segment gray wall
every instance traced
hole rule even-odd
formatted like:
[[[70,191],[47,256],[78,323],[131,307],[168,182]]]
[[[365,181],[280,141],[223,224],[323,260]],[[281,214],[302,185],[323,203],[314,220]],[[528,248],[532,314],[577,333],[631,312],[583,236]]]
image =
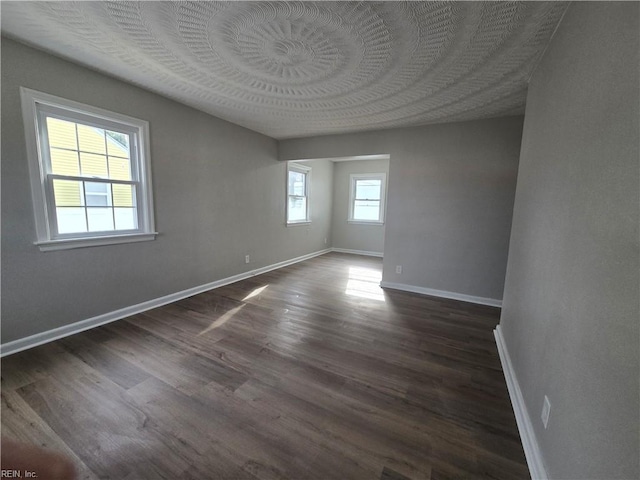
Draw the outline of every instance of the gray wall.
[[[384,253],[383,281],[495,299],[502,299],[523,119],[517,116],[485,120],[351,134],[286,140],[279,143],[280,159],[338,157],[389,153],[390,157]],[[403,274],[395,274],[395,265],[403,265]]]
[[[3,38],[2,47],[2,337],[3,343],[277,262],[326,248],[323,238],[330,237],[330,199],[332,192],[332,168],[330,162],[314,165],[312,195],[318,196],[310,226],[285,227],[285,163],[278,161],[276,141],[127,84]],[[156,224],[160,234],[155,241],[41,253],[34,244],[35,233],[19,93],[20,85],[149,121]],[[244,264],[244,254],[251,255],[251,264]]]
[[[332,247],[380,253],[384,252],[384,237],[385,225],[371,224],[357,224],[348,222],[350,190],[350,175],[357,173],[386,173],[388,180],[389,160],[364,160],[360,161],[342,161],[334,163],[333,192],[332,239]]]
[[[640,477],[639,458],[639,263],[638,258],[639,168],[638,23],[639,13],[638,3],[572,3],[531,82],[528,95],[501,327],[550,476],[554,479],[636,479]],[[544,430],[540,418],[544,395],[548,395],[552,406],[548,428]]]

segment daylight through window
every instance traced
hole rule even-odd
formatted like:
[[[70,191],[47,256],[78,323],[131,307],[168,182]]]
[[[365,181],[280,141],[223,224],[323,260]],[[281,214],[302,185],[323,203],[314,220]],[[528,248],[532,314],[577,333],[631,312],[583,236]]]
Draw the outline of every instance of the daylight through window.
[[[85,245],[89,239],[99,237],[104,244],[106,238],[125,237],[153,233],[150,184],[147,165],[144,156],[146,149],[144,143],[148,127],[145,122],[28,90],[23,89],[23,104],[27,129],[38,134],[32,141],[36,144],[36,158],[32,160],[31,170],[38,227],[38,244],[45,244],[53,242],[71,247],[74,240],[83,240]],[[35,129],[29,129],[28,121],[34,122]]]
[[[309,181],[311,168],[302,165],[290,163],[288,167],[287,178],[287,224],[304,223],[310,222],[309,213]]]
[[[383,172],[379,174],[367,174],[351,175],[350,205],[349,212],[349,221],[353,222],[372,223],[383,223],[384,211],[384,196],[386,184],[386,176]]]

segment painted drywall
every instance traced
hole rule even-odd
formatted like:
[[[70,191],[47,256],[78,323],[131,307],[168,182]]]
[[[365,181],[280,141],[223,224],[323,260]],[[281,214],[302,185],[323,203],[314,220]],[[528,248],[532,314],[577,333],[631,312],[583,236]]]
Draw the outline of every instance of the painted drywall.
[[[330,162],[314,163],[311,226],[285,226],[286,164],[278,161],[276,141],[120,81],[3,38],[2,49],[2,339],[4,343],[257,268],[326,248],[324,238],[330,237],[330,198],[332,194],[332,166]],[[160,234],[155,241],[41,253],[33,243],[36,239],[19,94],[20,85],[29,88],[149,121],[156,227]],[[250,254],[251,264],[244,264],[245,254]]]
[[[492,119],[351,134],[284,140],[279,143],[280,159],[344,157],[390,153],[383,270],[383,281],[497,300],[502,298],[519,156],[523,117],[516,116]],[[395,274],[396,265],[403,265],[402,274]]]
[[[350,174],[385,173],[388,179],[389,160],[366,160],[364,161],[342,161],[334,163],[333,190],[332,231],[332,247],[337,248],[378,253],[382,254],[384,250],[384,225],[374,224],[348,223],[350,191]]]
[[[639,458],[639,342],[639,133],[638,56],[640,11],[637,3],[577,2],[571,5],[531,81],[528,95],[501,326],[549,476],[553,479],[636,479],[640,477]],[[544,430],[540,418],[545,393],[552,403],[548,428]]]

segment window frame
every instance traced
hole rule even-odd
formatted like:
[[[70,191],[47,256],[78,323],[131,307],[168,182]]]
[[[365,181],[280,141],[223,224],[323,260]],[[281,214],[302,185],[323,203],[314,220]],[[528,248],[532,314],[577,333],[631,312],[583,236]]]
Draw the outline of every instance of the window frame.
[[[354,173],[350,175],[350,191],[349,196],[348,223],[356,224],[379,225],[383,225],[385,221],[386,201],[386,173]],[[356,195],[356,185],[358,180],[381,180],[381,188],[379,204],[379,220],[373,220],[355,219],[354,217],[355,201],[357,200]]]
[[[36,231],[37,240],[33,243],[44,251],[154,240],[157,234],[154,221],[149,134],[149,125],[146,121],[41,92],[22,87],[20,91]],[[54,174],[51,170],[51,160],[46,122],[46,117],[51,117],[93,127],[125,133],[129,135],[129,159],[131,163],[131,180],[108,179],[95,177]],[[113,230],[97,232],[58,233],[53,188],[54,179],[99,183],[131,185],[134,189],[137,218],[137,229]]]
[[[312,167],[291,161],[287,162],[286,175],[286,181],[285,188],[286,192],[285,207],[285,221],[287,226],[305,225],[309,225],[311,222],[310,193],[311,189],[311,179]],[[305,219],[290,221],[289,218],[289,201],[290,197],[302,198],[306,198],[306,214]],[[305,195],[301,196],[297,195],[290,195],[289,190],[289,174],[291,170],[305,175]]]

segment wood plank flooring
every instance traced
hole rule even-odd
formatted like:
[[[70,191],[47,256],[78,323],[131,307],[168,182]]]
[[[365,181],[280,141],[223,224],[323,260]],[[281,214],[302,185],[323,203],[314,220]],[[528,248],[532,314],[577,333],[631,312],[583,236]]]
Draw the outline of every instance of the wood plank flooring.
[[[332,253],[199,295],[2,359],[2,435],[62,451],[74,460],[83,479],[382,479],[386,480],[425,479],[524,479],[529,477],[492,332],[499,319],[499,309],[431,297],[380,289],[381,259]]]

